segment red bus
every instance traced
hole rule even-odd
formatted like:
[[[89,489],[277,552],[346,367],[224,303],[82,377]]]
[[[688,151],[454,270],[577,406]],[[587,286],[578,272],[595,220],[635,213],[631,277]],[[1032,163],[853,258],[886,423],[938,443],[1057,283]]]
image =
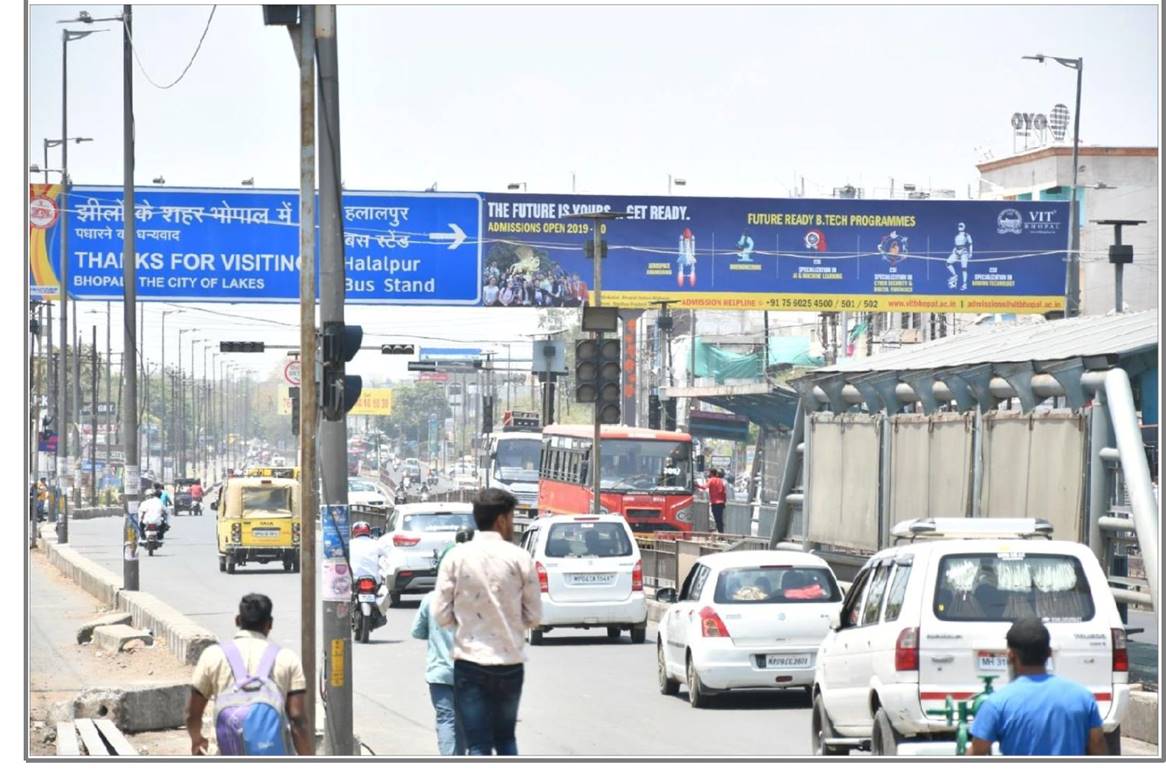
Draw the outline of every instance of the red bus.
[[[601,431],[601,505],[604,512],[622,514],[634,532],[692,531],[693,473],[691,436],[687,433],[623,426],[602,426]],[[589,425],[551,425],[543,429],[538,501],[540,514],[585,514],[593,511],[590,469],[593,427]]]

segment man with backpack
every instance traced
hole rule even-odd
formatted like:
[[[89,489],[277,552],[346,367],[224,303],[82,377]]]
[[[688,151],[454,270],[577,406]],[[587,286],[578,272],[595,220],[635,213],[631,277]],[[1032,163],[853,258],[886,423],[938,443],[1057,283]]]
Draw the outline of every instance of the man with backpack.
[[[207,755],[208,741],[202,734],[202,716],[208,701],[215,700],[215,730],[219,753],[228,756],[313,755],[313,732],[308,730],[305,706],[306,683],[300,659],[292,652],[267,640],[273,624],[271,599],[265,595],[252,593],[242,597],[235,622],[239,630],[233,639],[208,647],[201,655],[194,672],[187,721],[193,755]]]

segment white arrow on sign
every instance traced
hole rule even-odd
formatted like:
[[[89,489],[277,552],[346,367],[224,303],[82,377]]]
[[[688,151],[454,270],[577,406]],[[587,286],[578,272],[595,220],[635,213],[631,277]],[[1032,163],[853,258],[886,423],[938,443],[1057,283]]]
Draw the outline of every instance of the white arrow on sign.
[[[429,240],[440,241],[449,240],[453,242],[447,247],[451,250],[458,248],[464,242],[466,235],[464,231],[456,224],[450,223],[448,225],[452,231],[444,233],[438,232],[428,234]]]

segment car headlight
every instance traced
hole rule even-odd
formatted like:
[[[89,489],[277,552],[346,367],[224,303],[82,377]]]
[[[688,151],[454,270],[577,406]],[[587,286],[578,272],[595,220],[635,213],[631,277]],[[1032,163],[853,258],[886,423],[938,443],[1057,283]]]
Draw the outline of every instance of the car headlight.
[[[676,514],[676,519],[681,522],[690,523],[692,522],[691,511],[688,507],[680,510]]]

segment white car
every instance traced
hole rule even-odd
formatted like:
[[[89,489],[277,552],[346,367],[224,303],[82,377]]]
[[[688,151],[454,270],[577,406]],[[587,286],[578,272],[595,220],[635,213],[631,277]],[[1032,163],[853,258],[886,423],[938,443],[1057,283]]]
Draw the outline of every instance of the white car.
[[[841,605],[842,596],[833,572],[822,558],[801,551],[767,550],[724,552],[703,556],[693,565],[679,592],[668,587],[657,591],[657,600],[671,604],[658,625],[658,681],[661,694],[674,695],[682,682],[687,686],[691,706],[705,707],[709,696],[732,690],[807,688],[813,683],[816,653]]]
[[[1014,620],[1031,615],[1042,618],[1051,635],[1051,672],[1083,684],[1095,694],[1111,754],[1120,754],[1120,725],[1129,704],[1127,637],[1105,574],[1090,548],[1075,542],[1050,540],[1052,528],[1045,520],[938,518],[899,523],[892,530],[897,539],[911,539],[911,543],[878,551],[860,570],[842,605],[840,617],[820,648],[813,690],[812,735],[817,754],[846,754],[850,749],[870,747],[874,754],[954,753],[955,728],[943,716],[946,699],[964,700],[984,690],[983,676],[994,677],[994,689],[1008,683],[1006,632]]]
[[[397,505],[388,522],[387,531],[379,540],[388,552],[380,564],[392,605],[398,605],[403,594],[425,594],[435,587],[437,561],[442,549],[455,542],[458,531],[475,529],[471,503],[432,502]]]
[[[380,489],[370,482],[350,478],[348,482],[348,504],[353,505],[369,506],[383,508],[388,503],[385,495]]]
[[[534,522],[523,535],[520,545],[534,557],[541,588],[542,616],[541,625],[528,633],[531,645],[541,645],[544,633],[555,628],[606,628],[609,639],[619,639],[622,630],[629,630],[632,643],[642,643],[646,640],[647,606],[643,591],[642,565],[639,549],[622,515],[566,515],[542,518]]]

